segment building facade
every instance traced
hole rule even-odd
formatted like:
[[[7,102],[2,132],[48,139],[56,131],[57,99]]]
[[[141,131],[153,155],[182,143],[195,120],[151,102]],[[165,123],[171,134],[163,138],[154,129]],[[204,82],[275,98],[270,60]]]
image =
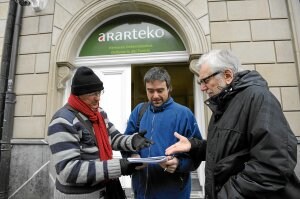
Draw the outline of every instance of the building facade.
[[[194,66],[200,55],[212,49],[231,49],[241,60],[243,68],[260,72],[268,82],[271,92],[276,96],[293,131],[300,141],[300,4],[299,0],[100,0],[48,0],[46,7],[20,6],[21,1],[0,0],[0,35],[1,81],[0,85],[1,101],[1,143],[0,198],[50,198],[54,183],[54,174],[50,159],[46,137],[48,124],[54,112],[64,104],[69,93],[70,78],[78,66],[90,66],[104,82],[105,92],[101,105],[108,112],[110,119],[121,131],[125,128],[127,118],[135,104],[145,100],[144,86],[141,79],[149,66],[165,66],[172,76],[174,91],[172,95],[179,102],[191,108],[195,115],[204,138],[211,111],[206,108],[203,102],[207,97],[202,93],[196,83],[197,72]],[[203,164],[198,169],[199,184],[203,185]],[[129,179],[123,178],[122,183],[124,187],[130,187]],[[296,173],[300,176],[300,163],[297,164]],[[300,147],[298,147],[298,163],[300,158]]]

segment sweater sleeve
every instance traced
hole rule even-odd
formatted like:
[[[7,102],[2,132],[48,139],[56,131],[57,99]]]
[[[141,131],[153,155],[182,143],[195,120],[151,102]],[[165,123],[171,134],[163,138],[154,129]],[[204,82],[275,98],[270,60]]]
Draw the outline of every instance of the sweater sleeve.
[[[126,135],[121,133],[117,130],[112,122],[110,122],[109,118],[108,118],[106,113],[102,108],[100,114],[104,117],[105,123],[106,123],[110,139],[111,139],[111,145],[113,150],[124,151],[135,151],[132,144],[132,138],[133,138],[135,134],[130,135]]]
[[[61,184],[68,185],[82,184],[93,185],[97,184],[105,180],[117,178],[121,176],[121,172],[119,160],[115,159],[106,161],[100,161],[98,149],[96,145],[91,143],[91,139],[86,135],[83,140],[84,128],[77,118],[64,117],[56,117],[50,122],[48,129],[48,136],[47,138],[52,155],[52,160],[57,174],[57,178]]]
[[[137,131],[139,130],[136,125],[138,117],[138,111],[141,106],[142,105],[137,105],[131,113],[127,123],[127,126],[125,130],[124,134],[128,136],[134,136]],[[126,158],[131,157],[132,154],[137,154],[137,151],[128,151],[130,150],[124,151],[125,150],[121,151],[122,157]]]

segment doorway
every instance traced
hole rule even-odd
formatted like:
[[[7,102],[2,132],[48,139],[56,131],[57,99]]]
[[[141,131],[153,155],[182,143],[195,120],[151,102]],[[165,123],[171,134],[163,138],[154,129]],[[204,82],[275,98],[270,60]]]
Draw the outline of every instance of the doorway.
[[[140,65],[132,65],[131,76],[131,96],[132,94],[131,101],[131,111],[138,104],[145,101],[148,101],[144,84],[143,79],[145,74],[151,67],[158,66],[164,67],[167,70],[171,77],[172,90],[171,95],[173,97],[174,101],[188,107],[194,114],[194,92],[193,85],[194,77],[193,73],[189,69],[189,65],[186,63],[173,63],[171,64],[162,64]]]

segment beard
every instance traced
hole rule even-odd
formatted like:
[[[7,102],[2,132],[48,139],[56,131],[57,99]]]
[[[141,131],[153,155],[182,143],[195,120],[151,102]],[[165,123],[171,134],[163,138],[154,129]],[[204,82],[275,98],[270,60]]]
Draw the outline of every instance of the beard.
[[[218,83],[218,87],[217,85],[215,90],[216,92],[216,94],[218,94],[224,91],[224,89],[225,91],[228,86],[229,86],[224,80],[220,80]]]
[[[221,91],[226,87],[218,86],[217,86],[217,88],[220,92]]]
[[[221,91],[227,87],[228,85],[223,81],[222,81],[218,83],[220,84],[217,86],[217,88],[220,92]]]

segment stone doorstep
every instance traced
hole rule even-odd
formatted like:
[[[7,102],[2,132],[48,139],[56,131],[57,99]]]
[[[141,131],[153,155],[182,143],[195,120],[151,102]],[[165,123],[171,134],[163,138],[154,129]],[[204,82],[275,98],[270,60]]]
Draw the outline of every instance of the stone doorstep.
[[[190,197],[190,199],[204,199],[204,196],[202,191],[192,191]],[[133,193],[132,195],[131,190],[132,189],[128,188],[123,189],[125,190],[127,199],[133,199]]]
[[[190,199],[203,199],[204,197],[204,195],[202,191],[196,191],[192,190],[191,192]],[[133,194],[131,188],[124,188],[124,190],[126,194],[127,199],[133,199]]]
[[[204,195],[202,191],[192,191],[190,197],[190,199],[204,199]]]
[[[198,176],[197,171],[194,171],[192,172],[191,173],[192,186],[191,197],[189,198],[194,199],[203,199],[204,197],[203,192],[203,188],[200,186]],[[131,188],[124,188],[124,190],[126,194],[127,199],[133,199],[133,194]]]
[[[200,186],[198,176],[196,171],[192,171],[194,172],[191,172],[192,189],[190,197],[192,199],[203,199],[204,197],[203,191],[203,187]],[[133,199],[133,194],[131,188],[124,188],[125,194],[126,192],[127,199]]]

